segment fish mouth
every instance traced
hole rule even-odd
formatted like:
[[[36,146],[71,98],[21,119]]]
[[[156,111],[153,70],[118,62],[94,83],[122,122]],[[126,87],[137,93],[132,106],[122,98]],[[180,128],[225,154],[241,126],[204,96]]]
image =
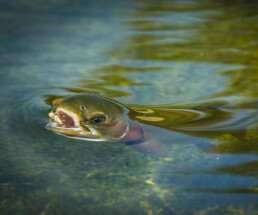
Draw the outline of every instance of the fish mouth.
[[[60,128],[71,128],[80,127],[80,125],[79,120],[77,115],[62,108],[59,109],[55,112],[51,111],[48,115],[49,115],[49,119],[51,123],[55,123],[56,126]]]
[[[55,133],[63,135],[69,137],[79,139],[85,139],[93,141],[103,141],[96,137],[97,131],[91,127],[87,125],[82,126],[79,117],[74,113],[66,110],[62,108],[58,108],[55,112],[51,111],[48,115],[49,115],[49,122],[46,126],[46,128],[55,132]]]

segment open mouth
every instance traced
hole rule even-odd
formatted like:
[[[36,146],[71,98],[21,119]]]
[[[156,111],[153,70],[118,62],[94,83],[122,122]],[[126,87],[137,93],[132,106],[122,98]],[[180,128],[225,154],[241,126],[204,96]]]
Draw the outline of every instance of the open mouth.
[[[90,133],[90,129],[89,131],[86,127],[84,128],[83,129],[80,125],[79,120],[76,114],[69,112],[68,112],[63,109],[60,109],[55,112],[50,112],[49,114],[49,118],[50,122],[45,126],[51,130],[55,130],[56,132],[65,133],[61,131],[68,131],[68,130],[76,132],[83,132]]]
[[[71,112],[65,110],[61,108],[60,108],[55,112],[50,112],[49,115],[49,121],[50,121],[46,126],[46,128],[55,132],[55,133],[63,135],[71,138],[87,140],[92,141],[106,141],[98,136],[96,130],[90,126],[86,125],[82,126],[77,115]]]
[[[67,128],[71,128],[78,127],[79,124],[78,119],[76,115],[71,113],[68,113],[61,109],[62,110],[59,110],[54,113],[55,112],[50,112],[49,115],[51,121],[57,123],[57,126],[60,127]]]
[[[58,114],[59,118],[61,122],[61,125],[59,125],[63,127],[70,128],[75,127],[75,122],[73,118],[73,117],[70,116],[66,113],[62,111],[59,111]]]

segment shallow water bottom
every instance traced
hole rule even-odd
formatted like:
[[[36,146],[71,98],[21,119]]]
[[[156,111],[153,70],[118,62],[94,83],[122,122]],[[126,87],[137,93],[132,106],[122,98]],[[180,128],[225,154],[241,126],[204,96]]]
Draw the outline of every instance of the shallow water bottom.
[[[54,134],[44,128],[45,120],[38,123],[39,118],[37,110],[43,107],[42,103],[37,103],[38,107],[34,107],[35,103],[39,98],[31,96],[38,94],[31,91],[29,98],[23,93],[16,92],[17,98],[15,103],[7,97],[6,100],[13,108],[9,110],[8,115],[4,110],[4,114],[10,117],[4,124],[6,131],[1,137],[5,140],[2,146],[0,184],[1,214],[133,214],[242,214],[256,214],[256,198],[257,192],[253,178],[256,169],[255,156],[248,155],[207,153],[199,148],[198,144],[208,140],[204,138],[195,138],[176,133],[170,133],[169,137],[174,139],[168,140],[167,131],[160,129],[157,133],[161,136],[169,151],[170,157],[166,158],[154,157],[136,152],[130,147],[122,143],[103,142],[99,143],[71,139]],[[24,102],[26,108],[18,108],[18,104]],[[29,110],[30,114],[24,118],[22,114]],[[244,168],[246,174],[241,175]]]

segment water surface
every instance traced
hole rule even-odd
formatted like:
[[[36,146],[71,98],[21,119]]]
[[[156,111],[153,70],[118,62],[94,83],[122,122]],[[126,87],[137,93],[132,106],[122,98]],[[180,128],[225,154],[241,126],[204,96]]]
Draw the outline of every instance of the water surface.
[[[0,4],[0,34],[1,132],[0,177],[0,214],[183,214],[257,214],[257,165],[258,143],[257,136],[257,34],[258,30],[257,1],[163,1],[78,1],[74,2],[65,0],[32,2],[23,0],[10,2],[2,0]],[[138,112],[129,118],[144,125],[149,137],[157,140],[168,149],[169,158],[167,159],[142,154],[121,143],[98,143],[69,139],[55,134],[45,129],[48,119],[47,115],[54,99],[80,93],[94,93],[115,99]]]

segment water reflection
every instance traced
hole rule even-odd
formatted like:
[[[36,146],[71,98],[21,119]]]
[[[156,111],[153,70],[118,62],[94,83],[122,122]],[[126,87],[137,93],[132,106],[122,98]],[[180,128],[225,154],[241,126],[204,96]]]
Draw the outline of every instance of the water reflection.
[[[94,74],[94,78],[92,80],[84,79],[78,81],[78,86],[81,88],[75,89],[68,88],[65,90],[72,92],[83,93],[92,92],[99,93],[106,96],[110,97],[114,97],[131,96],[131,93],[129,93],[128,88],[134,87],[138,87],[147,86],[151,84],[144,82],[141,80],[133,80],[129,77],[135,73],[152,72],[160,72],[165,71],[169,69],[168,67],[158,67],[136,66],[114,65],[105,65],[101,67],[90,71],[91,74]],[[88,71],[81,71],[82,74],[87,74]]]
[[[147,4],[142,4],[139,9],[136,15],[133,13],[132,18],[124,22],[125,25],[129,25],[134,31],[135,35],[130,38],[130,42],[123,43],[122,48],[126,50],[130,50],[130,52],[122,52],[117,51],[113,53],[120,59],[126,58],[155,60],[213,62],[220,62],[238,64],[255,65],[255,61],[254,54],[255,50],[254,45],[256,41],[255,36],[258,25],[251,23],[252,19],[256,16],[256,11],[252,8],[258,3],[247,4],[243,1],[238,1],[238,4],[234,4],[230,1],[217,3],[210,1],[206,4],[194,4],[174,2],[166,2],[162,3],[154,1]],[[185,39],[181,42],[173,42],[174,38]],[[247,63],[243,57],[243,53],[249,59]],[[156,16],[158,15],[158,19],[151,19]],[[234,11],[241,11],[237,15]],[[230,5],[230,10],[225,6]],[[170,38],[170,43],[165,41]],[[229,10],[232,13],[228,14]],[[152,34],[145,34],[147,32]]]
[[[120,45],[119,50],[109,51],[108,55],[121,60],[125,59],[138,60],[180,62],[185,61],[190,62],[221,63],[241,66],[241,68],[231,70],[227,70],[220,73],[222,75],[228,76],[228,85],[229,89],[215,96],[245,95],[253,100],[257,96],[255,88],[257,77],[256,59],[257,53],[255,46],[257,42],[256,33],[258,29],[258,24],[254,22],[256,14],[255,8],[257,4],[256,2],[248,3],[241,1],[233,2],[229,1],[225,2],[220,1],[216,2],[211,1],[204,3],[195,2],[192,4],[181,2],[161,2],[152,1],[147,4],[141,4],[137,12],[131,14],[124,24],[130,27],[134,33],[124,42]],[[159,17],[154,20],[153,17]]]

